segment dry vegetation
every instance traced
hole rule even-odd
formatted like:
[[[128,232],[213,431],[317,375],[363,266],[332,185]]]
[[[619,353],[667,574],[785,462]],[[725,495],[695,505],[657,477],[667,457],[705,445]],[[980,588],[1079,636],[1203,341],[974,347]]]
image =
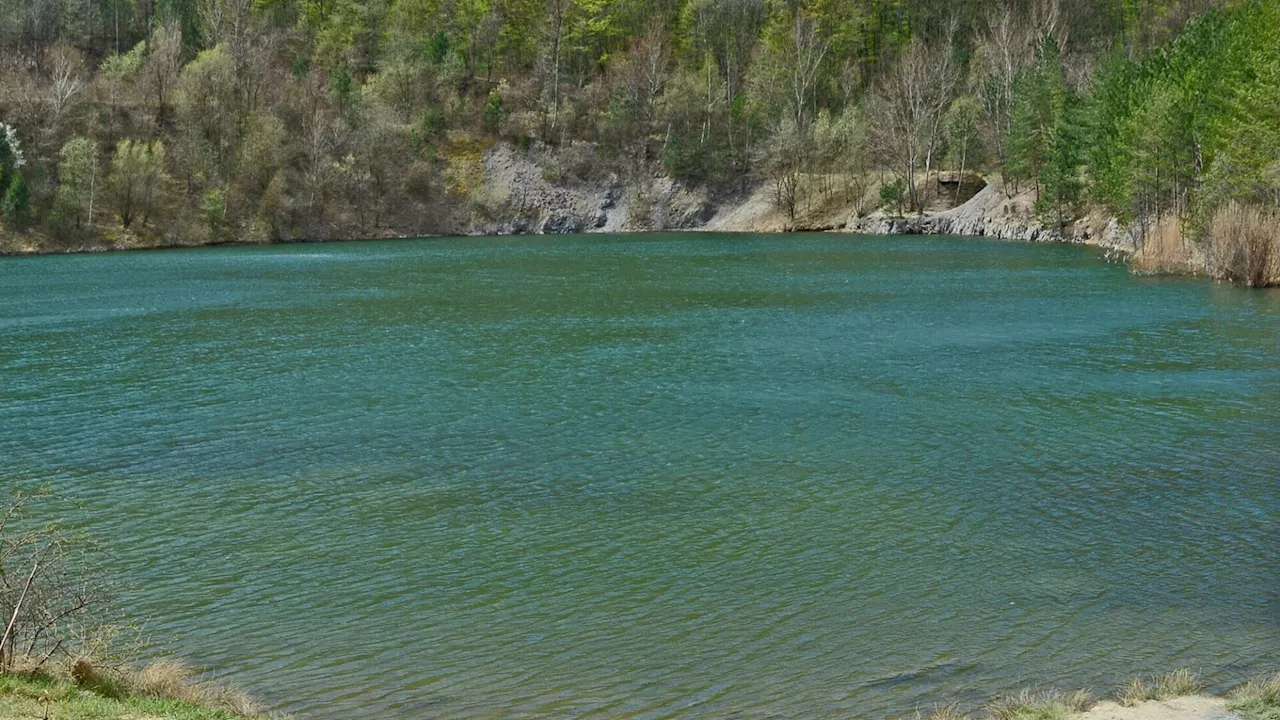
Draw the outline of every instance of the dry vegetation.
[[[1196,274],[1203,266],[1203,261],[1198,255],[1195,245],[1189,242],[1178,219],[1172,216],[1166,216],[1161,222],[1145,227],[1139,226],[1137,234],[1140,239],[1138,246],[1130,259],[1130,266],[1134,272],[1141,274],[1159,274],[1164,273],[1187,274]]]
[[[1257,206],[1245,206],[1231,202],[1215,214],[1210,233],[1207,263],[1210,274],[1216,279],[1238,282],[1250,287],[1280,286],[1280,213],[1277,209]]]
[[[1202,688],[1199,678],[1188,669],[1180,669],[1173,672],[1148,678],[1136,678],[1117,692],[1117,700],[1122,706],[1130,707],[1149,700],[1162,700],[1194,694]]]
[[[987,715],[994,720],[1062,720],[1072,714],[1084,711],[1093,703],[1092,692],[1086,688],[1069,693],[1065,693],[1057,690],[1025,690],[1015,695],[997,697],[988,703],[986,707]]]
[[[59,717],[106,718],[145,715],[179,718],[254,717],[262,714],[262,708],[244,693],[229,685],[201,676],[180,661],[162,660],[140,665],[134,661],[145,646],[138,628],[120,622],[113,600],[115,583],[104,571],[94,545],[87,538],[69,532],[54,521],[42,520],[67,503],[44,488],[31,492],[15,492],[0,514],[0,709],[0,717],[50,717],[49,706],[57,706]]]

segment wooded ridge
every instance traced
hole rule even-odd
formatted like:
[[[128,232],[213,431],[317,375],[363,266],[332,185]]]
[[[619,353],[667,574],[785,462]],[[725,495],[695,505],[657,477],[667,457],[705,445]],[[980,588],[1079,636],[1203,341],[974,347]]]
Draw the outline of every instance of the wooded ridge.
[[[792,220],[814,203],[843,203],[855,213],[914,214],[956,203],[938,190],[937,172],[996,175],[1009,195],[1032,192],[1035,216],[1047,226],[1064,226],[1093,210],[1115,216],[1145,245],[1192,248],[1211,274],[1256,285],[1280,281],[1280,0],[916,0],[0,0],[0,248],[29,250],[460,233],[486,228],[577,230],[582,223],[532,222],[526,196],[492,177],[494,148],[507,148],[536,162],[545,188],[594,190],[629,207],[626,230],[662,226],[675,196],[687,190],[715,202],[767,186],[776,210]]]

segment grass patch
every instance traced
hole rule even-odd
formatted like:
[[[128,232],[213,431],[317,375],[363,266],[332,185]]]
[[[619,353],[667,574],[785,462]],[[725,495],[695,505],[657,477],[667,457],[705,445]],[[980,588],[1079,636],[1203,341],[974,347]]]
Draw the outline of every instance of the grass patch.
[[[0,720],[16,720],[20,718],[56,718],[64,720],[238,720],[264,717],[262,709],[245,694],[230,686],[200,678],[185,664],[168,660],[159,661],[137,670],[100,670],[79,659],[63,672],[53,673],[46,670],[28,674],[0,674]]]
[[[992,720],[1064,720],[1074,714],[1087,710],[1093,703],[1092,692],[1086,689],[1066,693],[1056,690],[1025,690],[1015,695],[999,696],[986,704],[986,712]]]
[[[1184,668],[1173,672],[1148,678],[1136,678],[1117,692],[1116,700],[1122,706],[1131,707],[1149,700],[1162,700],[1196,694],[1202,687],[1199,678],[1189,670]]]
[[[1228,708],[1248,720],[1280,720],[1280,671],[1271,675],[1252,680],[1233,690],[1228,696]]]

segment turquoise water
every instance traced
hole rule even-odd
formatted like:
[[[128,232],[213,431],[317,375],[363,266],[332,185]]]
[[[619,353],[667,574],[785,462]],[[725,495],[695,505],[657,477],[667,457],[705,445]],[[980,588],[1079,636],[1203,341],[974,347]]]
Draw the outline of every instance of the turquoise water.
[[[5,482],[50,482],[82,502],[76,521],[95,531],[134,586],[124,600],[158,638],[304,718],[886,717],[937,701],[971,702],[1028,684],[1091,685],[1102,692],[1136,674],[1193,666],[1216,687],[1280,664],[1280,295],[1191,280],[1139,278],[1083,249],[950,238],[657,235],[376,242],[7,259],[0,263],[0,443]]]

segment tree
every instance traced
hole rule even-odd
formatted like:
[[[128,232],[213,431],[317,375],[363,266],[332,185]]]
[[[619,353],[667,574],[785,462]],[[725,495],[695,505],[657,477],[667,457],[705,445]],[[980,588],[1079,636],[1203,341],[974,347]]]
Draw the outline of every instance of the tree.
[[[149,90],[149,96],[154,104],[156,125],[163,125],[173,88],[177,81],[181,67],[182,45],[182,33],[176,23],[170,22],[155,28],[148,46],[149,51],[143,69],[145,84]]]
[[[122,227],[128,229],[136,218],[144,225],[159,206],[164,184],[168,179],[165,167],[166,156],[164,144],[158,140],[150,143],[125,139],[120,141],[117,145],[108,180]]]
[[[1031,58],[1030,32],[1017,14],[1014,4],[1004,3],[997,6],[987,18],[978,42],[978,60],[973,64],[976,73],[975,84],[980,88],[979,93],[991,130],[990,145],[996,152],[1002,178],[1007,182],[1008,178],[1005,145],[1013,108],[1015,83]]]
[[[929,48],[921,41],[913,40],[882,82],[876,97],[877,118],[876,129],[876,143],[881,154],[905,184],[910,207],[918,213],[923,213],[924,203],[920,172],[926,180],[934,165],[942,136],[941,127],[958,81],[958,68],[949,44],[942,44],[935,48]]]
[[[803,126],[807,120],[816,114],[816,110],[811,107],[811,103],[816,103],[816,87],[820,72],[830,44],[828,39],[820,35],[817,23],[813,19],[798,13],[794,22],[788,55],[790,100],[793,114],[797,126]]]
[[[77,227],[81,226],[87,219],[91,224],[98,183],[97,151],[92,141],[85,137],[78,136],[65,143],[59,153],[58,177],[59,181],[57,201],[59,205],[74,214]]]
[[[11,125],[0,122],[0,190],[7,190],[14,176],[25,164],[25,158],[21,148],[16,129]]]
[[[792,117],[785,117],[778,129],[764,146],[760,164],[761,172],[773,188],[775,206],[785,212],[790,223],[795,223],[801,191],[801,180],[807,165],[807,150],[811,144],[808,134]]]
[[[6,192],[0,202],[0,210],[8,223],[14,228],[21,229],[25,228],[29,221],[31,208],[29,191],[24,177],[21,171],[14,171]]]
[[[193,154],[204,155],[211,166],[207,169],[193,166],[189,170],[201,175],[220,174],[224,177],[234,152],[238,125],[240,119],[238,86],[234,59],[225,46],[220,45],[201,53],[181,71],[176,98],[178,126],[186,142],[193,146]]]
[[[982,161],[985,148],[981,138],[982,107],[976,98],[969,94],[956,99],[948,110],[945,122],[945,129],[948,153],[953,167],[958,171],[959,177],[953,202],[959,204],[959,193],[963,188],[966,171]]]
[[[47,119],[51,128],[56,129],[74,106],[78,104],[85,84],[82,74],[83,68],[83,58],[80,52],[74,48],[61,43],[49,51],[47,61],[50,69],[48,88],[48,112]]]

